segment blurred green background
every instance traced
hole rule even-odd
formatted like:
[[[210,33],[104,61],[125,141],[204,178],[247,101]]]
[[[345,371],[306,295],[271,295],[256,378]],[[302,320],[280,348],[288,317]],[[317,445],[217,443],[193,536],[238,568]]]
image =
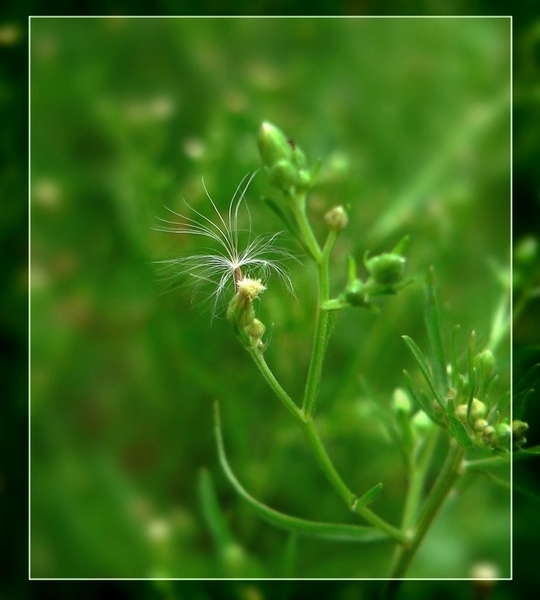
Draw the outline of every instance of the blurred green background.
[[[464,334],[475,328],[481,345],[487,342],[494,311],[504,291],[496,273],[508,275],[510,251],[510,27],[508,19],[71,19],[39,18],[31,21],[31,575],[38,578],[171,577],[283,577],[287,535],[259,520],[229,486],[219,470],[212,431],[212,402],[220,400],[228,456],[240,480],[255,497],[281,511],[311,519],[354,522],[319,472],[301,436],[235,340],[226,319],[215,318],[183,288],[168,293],[151,262],[199,251],[201,241],[153,231],[168,207],[185,214],[184,200],[210,216],[201,178],[218,206],[224,211],[241,178],[259,167],[255,136],[261,120],[273,122],[296,140],[311,161],[323,159],[319,182],[309,200],[314,224],[336,202],[349,205],[351,223],[338,243],[334,271],[335,293],[344,282],[346,254],[390,249],[403,234],[411,234],[408,272],[416,281],[396,297],[382,300],[380,316],[351,310],[339,316],[325,368],[316,421],[333,460],[352,489],[362,492],[382,480],[385,489],[374,509],[394,524],[399,520],[405,481],[398,451],[390,445],[359,383],[365,377],[379,402],[386,406],[395,387],[403,384],[402,368],[415,369],[400,336],[408,334],[426,348],[422,311],[422,282],[427,268],[434,264],[441,294],[446,335],[459,323]],[[482,480],[463,488],[441,514],[408,574],[419,577],[468,577],[475,562],[492,561],[503,577],[509,576],[510,533],[508,492]],[[308,363],[314,305],[313,274],[308,266],[290,263],[296,299],[271,280],[260,306],[265,322],[276,325],[266,358],[293,397],[301,395]],[[389,545],[358,546],[300,539],[292,577],[385,577],[392,550]],[[237,541],[228,553],[218,553],[201,508],[197,482],[203,466],[211,472],[223,513]],[[262,172],[256,176],[247,196],[255,233],[273,232],[280,225],[259,199],[270,192]],[[504,339],[498,350],[502,392],[508,384],[509,341]]]
[[[310,214],[315,224],[334,203],[349,204],[351,223],[337,246],[334,279],[336,293],[344,282],[346,254],[390,249],[405,232],[412,236],[407,270],[416,282],[396,297],[382,300],[380,317],[351,310],[339,318],[326,362],[317,423],[330,453],[349,485],[360,492],[382,480],[385,489],[375,509],[391,522],[398,522],[405,482],[399,454],[385,438],[359,383],[365,376],[379,402],[386,406],[395,387],[403,384],[402,368],[415,369],[399,336],[407,333],[426,348],[422,317],[422,282],[427,266],[435,265],[444,307],[446,334],[458,322],[464,334],[474,327],[485,344],[494,310],[502,293],[493,267],[508,271],[510,243],[509,109],[510,29],[506,19],[370,20],[342,19],[41,19],[31,21],[31,576],[36,577],[283,577],[287,535],[260,521],[234,493],[219,470],[212,433],[212,401],[220,399],[228,456],[241,481],[254,496],[284,512],[312,519],[353,522],[329,488],[296,429],[235,340],[225,319],[214,319],[184,288],[167,293],[151,261],[196,253],[201,241],[152,231],[168,208],[185,213],[184,201],[209,215],[201,178],[218,206],[225,211],[241,177],[259,167],[255,138],[260,121],[269,119],[293,137],[311,160],[324,159],[319,181],[310,198]],[[480,480],[462,492],[442,513],[409,573],[421,577],[467,577],[474,562],[489,560],[509,576],[509,493]],[[265,322],[276,324],[266,358],[294,398],[302,392],[308,362],[313,312],[313,272],[304,265],[289,264],[297,298],[271,282],[260,306]],[[390,545],[366,547],[300,539],[293,577],[385,577],[391,555]],[[220,503],[237,544],[218,553],[201,508],[197,482],[202,466],[212,473]],[[255,233],[274,231],[280,225],[259,199],[269,191],[260,172],[247,194]],[[497,356],[503,376],[508,369],[509,353],[506,339]]]

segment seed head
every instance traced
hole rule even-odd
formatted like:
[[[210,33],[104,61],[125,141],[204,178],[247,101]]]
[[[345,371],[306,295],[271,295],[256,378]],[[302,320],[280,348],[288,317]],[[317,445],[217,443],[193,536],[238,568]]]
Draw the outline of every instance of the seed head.
[[[224,217],[218,209],[203,183],[204,190],[215,214],[210,218],[186,204],[195,216],[184,216],[168,209],[178,220],[159,219],[163,224],[154,228],[159,231],[191,236],[202,236],[209,244],[203,252],[156,262],[161,265],[160,272],[162,280],[173,284],[169,289],[174,289],[187,283],[192,285],[196,291],[205,283],[213,287],[209,297],[213,300],[213,311],[215,316],[221,298],[227,293],[234,294],[238,292],[240,284],[247,288],[247,293],[258,295],[265,289],[264,283],[273,272],[292,293],[293,287],[287,269],[283,264],[285,259],[294,257],[289,251],[276,245],[281,232],[253,237],[251,230],[251,222],[248,210],[248,228],[239,229],[239,215],[248,187],[256,173],[244,177],[235,192]],[[182,280],[186,276],[189,281]]]

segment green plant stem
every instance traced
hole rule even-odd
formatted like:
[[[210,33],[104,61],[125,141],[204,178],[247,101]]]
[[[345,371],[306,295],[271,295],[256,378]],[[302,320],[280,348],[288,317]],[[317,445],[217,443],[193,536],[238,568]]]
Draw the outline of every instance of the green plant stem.
[[[328,340],[329,330],[329,321],[331,317],[329,311],[323,309],[323,305],[329,300],[329,263],[330,255],[337,237],[337,231],[330,230],[318,264],[318,287],[317,314],[312,354],[308,374],[302,408],[303,412],[308,418],[312,416],[314,411],[317,392],[319,386],[324,358]]]
[[[365,506],[355,506],[356,497],[353,493],[343,481],[336,470],[327,453],[311,418],[302,421],[302,429],[312,448],[317,461],[325,475],[338,494],[352,511],[363,517],[367,522],[400,542],[406,541],[405,534],[379,517],[375,513]]]
[[[343,481],[334,466],[327,453],[311,418],[307,418],[290,397],[277,380],[270,369],[263,356],[256,348],[246,345],[246,347],[266,381],[274,392],[301,427],[314,453],[316,460],[330,483],[349,508],[361,516],[372,525],[400,542],[405,542],[407,538],[403,532],[388,523],[364,506],[355,507],[356,497]]]
[[[300,195],[295,197],[290,204],[293,213],[301,235],[306,247],[314,261],[319,264],[321,260],[322,254],[319,244],[316,239],[306,214],[305,207],[306,203],[305,194]]]
[[[277,380],[266,362],[262,353],[251,345],[247,343],[245,346],[250,354],[262,375],[276,395],[281,400],[285,407],[300,424],[304,423],[304,416],[302,412]]]
[[[461,473],[465,450],[455,439],[451,439],[448,453],[445,462],[437,480],[431,490],[419,517],[410,542],[399,548],[394,559],[394,564],[382,597],[386,600],[394,598],[398,591],[400,583],[399,579],[404,576],[418,548],[423,540],[433,521]]]
[[[410,463],[409,477],[409,481],[402,520],[402,530],[407,531],[412,525],[417,515],[430,462],[433,455],[433,450],[438,437],[439,429],[434,427],[427,435],[416,461],[411,459]]]

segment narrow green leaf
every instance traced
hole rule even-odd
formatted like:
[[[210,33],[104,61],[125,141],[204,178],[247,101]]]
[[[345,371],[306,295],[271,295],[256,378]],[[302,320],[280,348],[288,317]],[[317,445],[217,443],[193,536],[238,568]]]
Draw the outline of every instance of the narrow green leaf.
[[[409,392],[419,408],[425,412],[429,416],[431,420],[438,424],[439,426],[443,427],[444,425],[443,421],[436,414],[431,405],[429,401],[420,394],[420,395],[417,394],[413,386],[412,381],[408,372],[405,370],[403,371],[406,381],[406,385]]]
[[[215,402],[215,433],[220,463],[227,478],[236,491],[252,508],[261,518],[274,525],[288,531],[308,536],[313,536],[335,540],[365,543],[389,539],[388,535],[373,527],[358,526],[353,525],[315,522],[292,516],[279,512],[265,505],[254,498],[243,488],[233,473],[226,458],[221,430],[218,402]]]
[[[414,341],[408,336],[404,335],[402,337],[411,351],[419,366],[423,375],[439,405],[444,409],[444,404],[432,376],[426,360],[422,353]]]
[[[448,393],[448,382],[446,370],[447,365],[442,337],[438,301],[435,288],[434,279],[434,270],[432,266],[428,271],[426,278],[425,291],[425,319],[428,336],[430,344],[432,359],[432,367],[434,383],[441,397],[446,397]]]
[[[371,488],[359,498],[357,498],[353,504],[352,511],[356,512],[358,508],[366,506],[374,501],[380,494],[382,490],[383,486],[382,482],[377,484]]]
[[[349,254],[347,257],[347,283],[352,285],[357,278],[357,268],[355,259],[353,255]]]
[[[449,424],[451,434],[455,437],[462,446],[468,449],[471,448],[474,444],[469,435],[464,425],[455,413],[454,401],[450,398],[447,403],[447,413]]]
[[[457,335],[460,329],[460,325],[456,325],[453,329],[451,339],[451,376],[452,386],[456,391],[459,395],[460,387],[460,381],[458,360],[457,351]]]
[[[410,237],[409,235],[405,235],[394,247],[391,252],[391,253],[401,255],[403,255],[406,250],[408,246],[410,241]]]
[[[311,176],[312,186],[315,181],[315,180],[319,173],[322,163],[322,159],[318,158],[315,162],[311,170]]]
[[[282,208],[279,204],[272,199],[266,197],[262,199],[283,223],[287,229],[300,244],[307,253],[310,253],[309,249],[303,240],[301,233],[295,221],[294,217],[290,211]]]
[[[475,346],[476,335],[474,329],[469,336],[467,352],[467,374],[468,396],[468,411],[469,413],[470,406],[474,397],[476,386],[475,370],[474,366]]]
[[[200,470],[198,483],[203,515],[210,529],[213,538],[219,551],[224,551],[224,549],[234,543],[235,541],[230,531],[226,520],[219,505],[215,492],[211,476],[205,468]]]

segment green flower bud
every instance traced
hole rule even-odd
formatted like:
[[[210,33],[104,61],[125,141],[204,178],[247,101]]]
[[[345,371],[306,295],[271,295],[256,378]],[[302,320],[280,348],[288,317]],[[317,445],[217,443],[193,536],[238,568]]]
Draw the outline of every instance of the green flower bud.
[[[258,319],[254,318],[247,328],[248,335],[252,338],[255,343],[258,343],[264,334],[266,330],[265,325]]]
[[[269,168],[268,173],[269,180],[272,185],[284,191],[287,191],[297,185],[299,179],[297,170],[295,168],[288,160],[283,159],[276,162]]]
[[[509,424],[504,422],[500,422],[495,428],[495,433],[500,444],[507,446],[509,445],[511,434],[511,428]]]
[[[367,299],[364,290],[364,285],[362,281],[358,279],[353,280],[355,281],[350,282],[347,286],[343,295],[346,302],[353,306],[358,306],[358,307],[366,305]]]
[[[468,407],[467,404],[459,404],[455,409],[455,413],[458,418],[463,422],[465,423],[467,420]]]
[[[433,423],[429,416],[424,411],[420,410],[415,413],[411,420],[411,425],[414,431],[419,435],[423,435],[429,431],[433,427]]]
[[[498,445],[498,440],[496,432],[493,426],[489,425],[483,429],[482,436],[483,441],[491,446],[495,446]]]
[[[514,437],[519,438],[523,437],[526,433],[528,431],[529,427],[527,423],[519,420],[513,420],[511,426]]]
[[[520,447],[525,444],[526,440],[525,435],[529,427],[527,423],[519,420],[513,420],[511,426],[512,434],[513,438],[513,442],[515,446]]]
[[[266,166],[270,167],[280,160],[291,161],[293,154],[293,148],[281,130],[267,122],[263,122],[259,130],[258,141],[258,145],[261,158],[263,162]]]
[[[405,266],[405,257],[394,253],[386,253],[373,257],[365,262],[366,268],[377,284],[385,285],[392,285],[398,283],[403,274]]]
[[[493,372],[495,364],[495,358],[490,350],[484,350],[476,355],[474,359],[474,365],[477,369],[480,376],[485,379],[489,378]]]
[[[292,161],[294,165],[297,169],[301,170],[306,168],[307,164],[307,160],[303,152],[295,143],[288,139],[288,142],[292,149]]]
[[[298,183],[297,187],[303,190],[308,190],[311,186],[313,181],[313,177],[311,172],[307,170],[299,170],[298,173]]]
[[[482,431],[488,426],[488,422],[484,419],[478,419],[474,422],[473,427],[473,428],[476,432],[480,432]]]
[[[470,416],[473,421],[479,419],[486,417],[488,410],[485,404],[477,399],[473,398],[470,409]]]
[[[227,318],[234,323],[234,325],[240,328],[245,327],[249,327],[253,322],[255,318],[255,314],[253,306],[253,302],[266,288],[259,279],[242,278],[237,283],[237,292],[229,304],[227,311]]]
[[[411,414],[412,407],[411,402],[407,393],[401,388],[396,388],[393,393],[392,398],[392,406],[393,410],[397,413],[403,413],[407,415]]]
[[[338,232],[344,230],[348,223],[348,217],[343,206],[335,206],[326,213],[324,217],[326,223],[331,230]]]

